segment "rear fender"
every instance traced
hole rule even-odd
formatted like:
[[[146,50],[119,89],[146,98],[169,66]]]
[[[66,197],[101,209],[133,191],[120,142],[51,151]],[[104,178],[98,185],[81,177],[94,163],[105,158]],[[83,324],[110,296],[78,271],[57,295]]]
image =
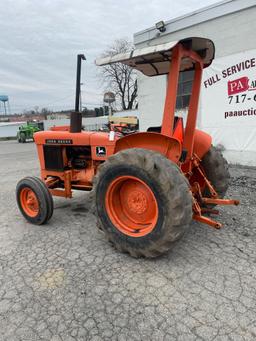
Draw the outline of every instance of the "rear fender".
[[[165,156],[172,161],[176,163],[179,161],[181,154],[182,149],[181,144],[177,139],[166,136],[159,133],[149,132],[139,132],[141,133],[136,133],[123,137],[116,141],[115,152],[116,153],[120,151],[125,149],[136,148],[142,148],[158,152]]]
[[[211,147],[212,143],[212,137],[208,134],[200,130],[195,129],[194,142],[194,148],[193,153],[197,155],[200,159],[202,159],[204,155],[208,152]]]

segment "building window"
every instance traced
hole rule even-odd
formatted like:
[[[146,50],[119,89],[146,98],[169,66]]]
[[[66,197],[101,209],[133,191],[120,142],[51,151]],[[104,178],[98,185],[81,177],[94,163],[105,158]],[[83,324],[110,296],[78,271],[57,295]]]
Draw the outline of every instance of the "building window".
[[[178,87],[177,98],[176,105],[176,109],[184,109],[188,107],[191,93],[192,91],[192,87],[194,75],[194,70],[190,71],[180,72],[179,76]]]

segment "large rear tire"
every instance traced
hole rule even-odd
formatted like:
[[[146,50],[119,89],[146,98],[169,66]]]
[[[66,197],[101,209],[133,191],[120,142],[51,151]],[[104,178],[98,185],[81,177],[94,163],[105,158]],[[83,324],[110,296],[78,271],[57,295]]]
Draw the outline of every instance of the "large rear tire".
[[[132,257],[156,257],[168,251],[174,242],[181,237],[188,228],[192,217],[192,198],[187,181],[177,166],[159,153],[139,148],[135,148],[122,151],[112,156],[99,167],[95,180],[96,211],[97,211],[99,228],[103,230],[106,236],[118,250],[129,253]]]
[[[201,164],[204,171],[208,179],[211,183],[218,194],[219,198],[223,198],[225,195],[229,186],[230,176],[227,162],[220,151],[213,146],[212,146],[203,158]],[[210,193],[207,187],[202,194],[208,197]]]
[[[16,198],[18,206],[22,214],[26,220],[33,224],[40,225],[47,223],[52,216],[53,212],[53,201],[52,196],[49,191],[47,187],[43,181],[36,177],[26,177],[18,182],[16,189]]]

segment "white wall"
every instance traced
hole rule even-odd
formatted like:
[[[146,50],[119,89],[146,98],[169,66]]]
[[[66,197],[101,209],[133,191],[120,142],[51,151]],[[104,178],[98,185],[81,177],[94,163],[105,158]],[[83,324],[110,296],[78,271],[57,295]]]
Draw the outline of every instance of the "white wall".
[[[104,116],[100,117],[93,117],[83,118],[82,120],[82,124],[87,128],[93,128],[93,126],[100,126],[106,124],[108,121],[108,116]],[[45,120],[44,123],[44,128],[45,130],[49,130],[51,126],[52,127],[54,126],[69,125],[70,123],[70,119],[61,119],[57,120]]]
[[[136,47],[143,47],[182,39],[190,37],[203,37],[211,39],[214,41],[216,49],[216,58],[239,52],[245,49],[249,50],[255,48],[255,29],[256,25],[255,21],[256,13],[256,3],[255,6],[235,13],[230,14],[189,27],[172,33],[164,34],[154,40],[142,42],[143,43],[136,44],[136,38],[137,34],[135,32],[135,43]]]
[[[138,98],[140,117],[140,131],[146,131],[150,127],[157,126],[161,125],[162,119],[162,114],[164,109],[164,105],[166,89],[166,75],[162,76],[148,77],[138,72]]]
[[[27,123],[25,122],[8,122],[6,123],[0,123],[0,138],[7,137],[16,137],[19,126],[25,125]],[[82,119],[82,123],[85,127],[87,130],[99,128],[103,125],[108,123],[108,116],[104,116],[102,117],[94,117],[84,118]],[[59,120],[44,120],[44,128],[45,130],[49,130],[52,126],[69,125],[71,120],[67,119],[61,119]]]
[[[12,123],[6,122],[8,123],[0,123],[0,138],[15,137],[16,137],[19,126],[23,126],[22,125],[27,123],[25,122],[18,122]]]

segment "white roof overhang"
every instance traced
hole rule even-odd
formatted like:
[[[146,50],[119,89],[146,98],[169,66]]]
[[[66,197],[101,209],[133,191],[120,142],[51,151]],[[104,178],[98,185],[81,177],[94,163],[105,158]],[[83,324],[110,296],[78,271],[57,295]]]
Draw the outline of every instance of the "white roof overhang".
[[[189,38],[178,41],[170,42],[163,44],[136,49],[129,52],[103,58],[96,60],[96,65],[105,65],[119,62],[127,65],[140,71],[147,76],[152,76],[161,75],[169,73],[170,64],[172,57],[172,51],[175,46],[180,43],[185,46],[189,46],[190,49],[200,55],[202,59],[204,67],[206,67],[210,65],[214,57],[215,50],[213,42],[209,39],[196,37],[194,38]],[[194,62],[189,58],[183,58],[181,64],[181,71],[190,70],[194,69]]]

